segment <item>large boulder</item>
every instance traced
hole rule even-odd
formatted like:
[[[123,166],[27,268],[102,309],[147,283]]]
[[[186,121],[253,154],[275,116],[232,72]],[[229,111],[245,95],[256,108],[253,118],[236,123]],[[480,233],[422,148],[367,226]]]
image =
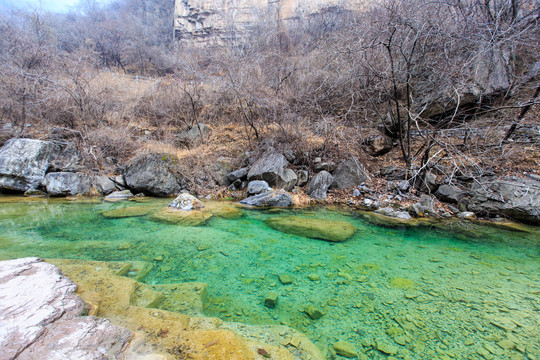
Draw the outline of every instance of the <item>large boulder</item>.
[[[141,193],[161,197],[165,197],[179,193],[183,186],[183,177],[177,169],[178,161],[177,157],[169,154],[153,153],[141,156],[132,161],[127,167],[124,174],[124,178],[127,186],[135,193]]]
[[[265,192],[257,195],[251,196],[239,202],[245,205],[260,207],[288,207],[293,205],[292,195],[282,190],[273,190],[271,191]]]
[[[49,359],[78,359],[83,360],[124,358],[123,353],[133,334],[128,330],[111,324],[109,320],[86,316],[82,316],[86,307],[84,303],[75,293],[77,286],[56,267],[37,258],[25,258],[0,262],[0,337],[1,359],[26,359],[30,360]]]
[[[102,175],[98,175],[93,178],[93,185],[96,190],[102,195],[108,195],[115,191],[116,189],[116,183],[113,179],[115,178],[113,177]]]
[[[267,219],[264,221],[266,225],[278,231],[300,236],[334,242],[342,242],[353,236],[357,230],[353,225],[347,222],[341,221],[309,218],[305,217],[296,217],[276,217]]]
[[[331,187],[339,189],[345,189],[353,187],[359,185],[364,182],[372,180],[371,179],[367,171],[357,158],[353,158],[341,162],[333,173],[333,181]]]
[[[87,175],[82,173],[60,172],[55,172],[46,174],[43,184],[46,188],[48,194],[54,196],[64,196],[81,195],[89,193],[91,188],[91,184],[90,177]]]
[[[50,163],[54,156],[57,149],[53,143],[39,140],[27,139],[13,139],[7,141],[5,145],[0,149],[0,189],[24,192],[30,189],[35,189],[43,180]]]
[[[326,194],[328,189],[334,180],[332,175],[328,172],[323,170],[312,177],[308,185],[307,194],[312,198],[321,200],[326,198]]]
[[[373,156],[378,156],[383,155],[389,152],[392,148],[393,143],[391,138],[381,133],[372,133],[367,136],[365,140],[365,144],[367,148],[368,153]]]
[[[439,187],[435,193],[435,196],[440,200],[445,202],[457,204],[460,200],[469,194],[468,191],[464,190],[457,186],[453,185],[448,185],[444,184],[439,186]]]
[[[529,178],[507,177],[487,177],[480,180],[472,185],[471,190],[473,194],[468,206],[468,209],[480,215],[500,215],[531,224],[540,225],[540,181]]]
[[[75,143],[68,143],[62,147],[52,160],[49,166],[48,172],[80,172],[84,171],[83,159],[80,153],[77,149]]]
[[[228,184],[231,184],[238,180],[244,180],[246,177],[248,173],[249,169],[246,167],[247,168],[243,168],[230,172],[226,177]]]
[[[266,181],[258,180],[254,180],[256,181],[251,181],[248,185],[247,189],[247,193],[250,195],[255,195],[269,191],[271,191],[271,189]]]
[[[297,182],[298,178],[294,171],[290,169],[285,169],[282,175],[278,177],[275,184],[277,188],[283,189],[286,191],[290,191],[293,189]]]
[[[210,127],[202,123],[198,123],[189,129],[185,130],[177,136],[178,143],[185,145],[192,145],[198,142],[203,140],[211,131]]]
[[[247,177],[248,181],[257,180],[263,180],[267,182],[270,186],[275,186],[278,181],[283,177],[284,172],[284,168],[288,165],[288,161],[286,159],[282,154],[275,153],[264,157],[256,161],[248,172]]]

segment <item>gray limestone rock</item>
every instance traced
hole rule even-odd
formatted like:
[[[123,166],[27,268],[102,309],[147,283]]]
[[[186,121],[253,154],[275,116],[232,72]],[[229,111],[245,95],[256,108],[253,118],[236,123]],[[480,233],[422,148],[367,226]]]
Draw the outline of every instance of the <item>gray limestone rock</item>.
[[[108,176],[98,175],[93,178],[93,185],[96,189],[101,195],[108,195],[115,191],[116,189],[116,183]]]
[[[89,193],[91,186],[91,180],[89,176],[82,173],[60,172],[53,172],[46,175],[43,184],[46,188],[48,194],[54,196],[62,196],[83,195]]]
[[[311,181],[309,182],[308,187],[307,194],[312,198],[321,200],[326,198],[326,193],[328,189],[332,183],[334,179],[332,175],[328,172],[323,170],[312,177]]]
[[[332,188],[343,189],[350,188],[358,185],[371,179],[367,171],[358,159],[353,158],[341,162],[333,173],[333,177]]]
[[[172,208],[178,210],[188,211],[200,209],[205,208],[202,202],[194,196],[188,193],[182,193],[176,197],[167,207]]]
[[[308,181],[309,177],[309,172],[306,170],[301,170],[297,171],[297,178],[298,178],[297,182],[297,186],[301,187],[305,185]]]
[[[473,195],[467,208],[477,214],[490,216],[495,215],[502,215],[517,220],[536,225],[540,225],[540,182],[531,178],[509,177],[501,177],[499,178],[492,177],[481,179],[471,187]]]
[[[273,190],[249,197],[239,202],[242,204],[251,206],[264,207],[288,207],[293,205],[292,196],[288,193],[282,190]]]
[[[37,188],[43,180],[46,172],[57,148],[53,143],[39,140],[27,139],[10,139],[0,150],[0,189],[10,190],[24,192],[27,190]]]
[[[468,191],[462,189],[454,185],[448,185],[444,184],[439,186],[439,187],[435,193],[435,196],[440,200],[445,202],[457,204],[462,198],[468,195]]]
[[[128,188],[134,192],[161,197],[165,197],[179,193],[183,186],[183,176],[179,172],[177,168],[178,159],[175,155],[166,154],[153,153],[141,156],[132,161],[127,167],[124,174],[124,178]]]
[[[238,180],[242,180],[246,178],[249,169],[246,167],[247,168],[242,168],[229,173],[226,177],[227,177],[227,181],[231,184]]]
[[[281,154],[274,153],[264,157],[256,161],[250,169],[247,175],[248,181],[257,180],[263,180],[267,182],[270,186],[274,186],[283,175],[284,169],[288,164],[288,162],[285,157]]]
[[[275,186],[278,188],[283,189],[286,191],[290,191],[293,189],[297,182],[297,176],[292,169],[285,169],[282,175],[277,178]]]
[[[259,180],[255,180],[248,183],[247,192],[250,195],[255,195],[266,192],[271,190],[271,189],[266,181]]]

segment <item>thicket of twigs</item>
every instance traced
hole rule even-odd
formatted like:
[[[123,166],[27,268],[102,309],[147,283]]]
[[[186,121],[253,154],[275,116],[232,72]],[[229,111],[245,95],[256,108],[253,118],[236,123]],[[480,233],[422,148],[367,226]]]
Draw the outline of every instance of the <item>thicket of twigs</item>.
[[[171,26],[173,3],[154,0],[118,0],[105,7],[89,1],[71,14],[53,14],[19,10],[4,12],[0,18],[0,120],[2,143],[10,137],[62,135],[74,141],[101,167],[112,167],[133,155],[148,139],[176,147],[175,134],[200,122],[221,126],[237,123],[255,150],[260,142],[287,143],[302,151],[308,137],[319,137],[318,147],[311,150],[339,157],[344,149],[358,151],[366,129],[377,128],[393,138],[399,149],[399,157],[406,166],[422,170],[434,166],[446,167],[452,171],[484,172],[488,162],[480,165],[482,157],[504,156],[505,145],[527,116],[534,116],[539,84],[534,76],[526,77],[540,52],[539,11],[534,0],[452,0],[448,1],[386,0],[370,3],[355,11],[332,6],[313,16],[277,21],[275,15],[259,16],[251,32],[226,37],[235,40],[218,47],[193,46],[173,39]],[[475,124],[479,119],[483,120],[480,131]],[[460,129],[451,136],[446,129]]]

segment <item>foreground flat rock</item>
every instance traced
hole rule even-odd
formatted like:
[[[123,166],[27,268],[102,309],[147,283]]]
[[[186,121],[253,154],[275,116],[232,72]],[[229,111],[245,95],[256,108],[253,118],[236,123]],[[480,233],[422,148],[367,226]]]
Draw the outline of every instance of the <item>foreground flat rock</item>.
[[[85,309],[85,303],[74,293],[77,286],[56,267],[37,258],[25,258],[0,262],[0,346],[2,359],[54,360],[75,359],[80,360],[121,358],[121,353],[126,347],[132,335],[131,331],[113,325],[107,320],[82,315]]]
[[[300,217],[276,217],[265,220],[266,225],[276,230],[294,235],[323,240],[334,242],[342,242],[353,236],[357,230],[353,225],[347,222],[343,221],[316,219]]]

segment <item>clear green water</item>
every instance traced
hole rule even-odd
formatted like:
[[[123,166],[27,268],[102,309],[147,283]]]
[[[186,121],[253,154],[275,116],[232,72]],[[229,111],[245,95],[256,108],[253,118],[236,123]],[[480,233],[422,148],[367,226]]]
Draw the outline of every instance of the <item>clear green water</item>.
[[[13,202],[0,196],[0,259],[32,256],[110,261],[126,261],[141,260],[153,263],[154,267],[144,281],[150,283],[201,281],[209,284],[206,314],[227,320],[256,324],[284,324],[305,332],[323,351],[339,340],[351,342],[366,359],[384,359],[389,356],[376,349],[377,343],[389,345],[398,351],[393,358],[431,359],[540,359],[540,239],[538,229],[531,228],[527,233],[457,223],[430,228],[406,229],[381,228],[366,222],[356,213],[323,209],[266,211],[244,210],[241,219],[231,220],[213,217],[202,227],[185,227],[154,222],[147,217],[108,219],[100,215],[101,211],[127,206],[147,206],[158,208],[166,205],[169,200],[153,200],[149,203],[70,202],[58,200],[46,200]],[[266,226],[263,221],[270,216],[286,216],[290,215],[348,221],[359,229],[356,235],[343,243],[333,243],[281,233]],[[267,308],[262,303],[269,290],[280,294],[275,310]],[[302,311],[309,304],[325,313],[321,319],[313,320]],[[294,281],[284,286],[277,277],[287,273]]]

